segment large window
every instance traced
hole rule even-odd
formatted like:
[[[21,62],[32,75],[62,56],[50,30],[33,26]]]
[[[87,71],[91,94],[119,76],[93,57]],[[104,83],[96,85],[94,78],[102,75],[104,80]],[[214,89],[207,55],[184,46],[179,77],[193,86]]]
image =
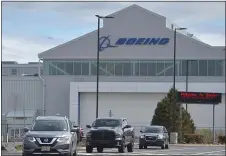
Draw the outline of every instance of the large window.
[[[223,76],[223,72],[224,73],[223,71],[224,69],[223,65],[224,67],[224,62],[220,60],[216,60],[215,63],[216,76]]]
[[[99,72],[100,76],[140,76],[144,77],[155,76],[173,76],[174,71],[174,67],[173,60],[100,60],[99,65]],[[97,67],[96,60],[74,60],[44,60],[44,65],[45,75],[68,75],[83,76],[87,76],[96,75],[96,71]],[[176,60],[176,67],[175,71],[177,76],[186,76],[187,72],[187,62],[188,64],[188,76],[223,76],[224,64],[223,60]],[[16,71],[12,70],[12,74],[16,74]]]
[[[198,61],[196,60],[190,60],[189,63],[189,76],[198,76]]]
[[[216,70],[215,65],[215,60],[208,60],[208,76],[215,76],[215,68]]]
[[[122,76],[123,74],[123,66],[122,61],[116,61],[115,64],[115,76]]]
[[[16,76],[17,74],[17,69],[11,69],[11,75]]]
[[[69,62],[65,62],[65,70],[68,75],[73,75],[73,70],[74,72],[73,65],[73,61],[67,61]]]
[[[132,76],[133,74],[133,68],[132,63],[128,61],[127,63],[126,60],[123,64],[123,76]]]
[[[115,72],[114,73],[115,69],[115,66],[114,61],[106,61],[106,69],[107,71],[106,75],[109,76],[114,76]]]
[[[157,71],[156,76],[164,76],[165,71],[164,66],[164,61],[160,60],[158,61],[157,62]]]
[[[173,68],[174,66],[172,65],[174,65],[173,62],[174,61],[165,61],[165,76],[173,76],[173,71],[174,73]]]
[[[199,60],[199,76],[207,76],[207,60]]]
[[[74,75],[81,75],[82,73],[82,66],[81,61],[75,61],[73,65]]]
[[[151,61],[147,63],[148,69],[148,76],[156,76],[156,74],[157,66],[156,61]]]
[[[140,61],[139,70],[140,72],[139,76],[148,76],[148,63],[145,61]]]
[[[83,61],[82,64],[82,75],[89,75],[89,62],[87,61]]]
[[[181,76],[186,76],[186,74],[189,74],[187,72],[189,65],[187,60],[182,60],[181,63]],[[188,67],[187,68],[187,66],[188,66]]]

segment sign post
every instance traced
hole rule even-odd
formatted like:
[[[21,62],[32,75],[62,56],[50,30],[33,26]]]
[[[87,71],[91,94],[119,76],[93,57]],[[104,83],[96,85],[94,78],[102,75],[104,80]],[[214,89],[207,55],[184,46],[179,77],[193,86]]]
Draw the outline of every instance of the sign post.
[[[212,139],[213,143],[214,145],[215,143],[215,104],[213,104],[213,132],[212,130],[213,140]]]

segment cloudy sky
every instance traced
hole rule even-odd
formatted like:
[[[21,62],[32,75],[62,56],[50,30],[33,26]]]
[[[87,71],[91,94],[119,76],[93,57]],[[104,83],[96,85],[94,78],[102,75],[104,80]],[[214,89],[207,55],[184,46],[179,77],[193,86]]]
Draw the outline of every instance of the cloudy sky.
[[[133,4],[136,4],[147,9],[164,16],[181,27],[187,27],[189,32],[195,35],[195,36],[208,44],[215,46],[221,46],[225,45],[225,6],[224,2],[146,2],[139,3],[123,2],[85,2],[81,3],[77,2],[2,2],[2,46],[3,50],[2,57],[3,60],[13,60],[21,63],[25,63],[29,61],[38,61],[37,54],[58,45],[80,36],[96,29],[96,19],[95,14],[106,15],[113,13]]]

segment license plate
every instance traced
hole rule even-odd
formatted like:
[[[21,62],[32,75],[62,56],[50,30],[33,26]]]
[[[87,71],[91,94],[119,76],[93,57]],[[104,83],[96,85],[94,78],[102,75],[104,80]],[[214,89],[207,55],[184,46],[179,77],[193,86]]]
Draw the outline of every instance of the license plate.
[[[50,147],[48,146],[42,146],[41,149],[41,151],[50,151]]]

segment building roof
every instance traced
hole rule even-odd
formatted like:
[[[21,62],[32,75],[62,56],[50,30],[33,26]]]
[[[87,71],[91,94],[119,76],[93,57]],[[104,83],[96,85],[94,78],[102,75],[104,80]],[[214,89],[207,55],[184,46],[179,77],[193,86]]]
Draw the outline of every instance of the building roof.
[[[17,111],[12,111],[7,114],[7,118],[16,117],[33,117],[35,114],[37,110],[23,110],[25,111],[21,110],[15,110]]]
[[[67,42],[47,50],[38,54],[39,59],[69,59],[67,58],[79,59],[77,58],[87,59],[87,57],[81,52],[81,48],[80,45],[86,42],[86,46],[83,46],[82,52],[83,51],[88,53],[86,54],[90,53],[89,58],[96,58],[96,54],[92,53],[94,48],[96,48],[96,34],[95,34],[97,30],[95,30],[91,32]],[[135,4],[134,4],[109,15],[107,16],[112,16],[114,17],[122,15],[127,11],[135,10],[136,11],[149,15],[149,14],[161,19],[161,21],[165,21],[165,26],[167,34],[171,34],[174,30],[172,28],[168,28],[166,22],[167,24],[167,18],[161,15],[155,13],[142,7]],[[183,32],[177,32],[178,34],[178,38],[182,37],[181,38],[189,40],[192,45],[193,54],[189,53],[191,55],[196,55],[195,52],[197,48],[197,52],[199,47],[196,48],[196,44],[198,46],[202,46],[203,49],[207,48],[212,49],[208,51],[212,51],[217,49],[212,46],[207,44],[199,40],[192,34],[192,37],[191,34],[185,31],[181,31]],[[111,56],[111,54],[105,54],[105,56],[101,55],[106,58]],[[178,26],[174,24],[170,22],[170,26],[172,24],[176,27],[178,27]],[[104,28],[100,28],[100,32],[103,30],[104,33]],[[204,54],[199,54],[202,55]]]

